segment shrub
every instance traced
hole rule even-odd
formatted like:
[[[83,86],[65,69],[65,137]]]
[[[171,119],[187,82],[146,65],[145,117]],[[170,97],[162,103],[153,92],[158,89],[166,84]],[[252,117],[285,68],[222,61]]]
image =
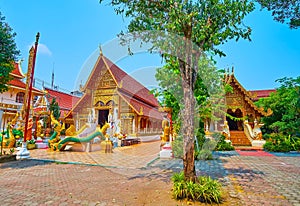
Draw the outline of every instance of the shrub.
[[[274,146],[273,142],[269,141],[267,141],[263,146],[264,149],[268,151],[274,151]]]
[[[212,160],[213,158],[212,152],[211,150],[203,149],[202,150],[201,149],[197,155],[197,159],[200,160]]]
[[[220,183],[216,180],[211,179],[210,177],[206,177],[204,176],[198,177],[197,181],[195,183],[189,180],[186,181],[184,178],[184,174],[185,173],[181,172],[179,173],[175,173],[172,177],[173,184],[172,193],[174,198],[177,199],[184,199],[186,198],[194,201],[195,200],[208,203],[213,203],[211,202],[220,203],[221,201],[221,191],[222,187]]]
[[[275,133],[265,136],[265,138],[268,138],[267,141],[263,146],[264,149],[268,151],[275,152],[288,152],[292,150],[297,151],[299,151],[300,149],[300,138],[297,137],[285,136],[282,134]]]
[[[213,136],[214,138],[217,142],[217,144],[215,148],[216,151],[230,151],[235,150],[231,143],[230,142],[226,142],[225,140],[225,136],[219,133],[215,133]]]
[[[212,152],[216,146],[217,142],[214,140],[208,139],[207,138],[203,144],[202,149],[198,152],[197,156],[196,156],[198,160],[211,160],[213,159]]]
[[[213,202],[220,203],[221,199],[221,194],[222,185],[216,180],[211,179],[209,176],[202,176],[198,177],[199,182],[198,185],[199,185],[198,192],[200,193],[197,199],[198,199],[202,202],[207,202],[211,203]]]

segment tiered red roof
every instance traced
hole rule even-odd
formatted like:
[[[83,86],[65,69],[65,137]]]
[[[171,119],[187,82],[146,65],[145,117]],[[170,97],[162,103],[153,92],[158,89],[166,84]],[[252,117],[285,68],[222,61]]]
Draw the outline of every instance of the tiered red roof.
[[[8,86],[9,84],[11,88],[17,88],[23,90],[27,89],[26,88],[26,84],[21,80],[25,78],[25,76],[22,71],[19,63],[14,62],[14,69],[10,74],[13,78],[12,80],[8,82]],[[38,89],[33,87],[32,90],[34,93],[42,95],[41,94],[43,93]]]
[[[10,81],[9,81],[8,85],[9,84],[11,88],[17,88],[23,90],[27,89],[26,88],[26,84],[22,81],[19,79],[14,79]],[[41,94],[43,93],[38,89],[33,87],[32,90],[33,92]]]

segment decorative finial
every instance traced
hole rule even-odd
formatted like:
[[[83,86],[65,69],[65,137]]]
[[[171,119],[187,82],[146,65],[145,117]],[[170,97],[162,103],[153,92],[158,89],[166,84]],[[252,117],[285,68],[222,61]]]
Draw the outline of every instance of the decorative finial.
[[[99,44],[100,55],[103,56],[103,54],[101,44]]]
[[[38,42],[40,35],[39,31],[36,36],[36,42]]]
[[[234,66],[232,66],[232,74],[234,74]]]

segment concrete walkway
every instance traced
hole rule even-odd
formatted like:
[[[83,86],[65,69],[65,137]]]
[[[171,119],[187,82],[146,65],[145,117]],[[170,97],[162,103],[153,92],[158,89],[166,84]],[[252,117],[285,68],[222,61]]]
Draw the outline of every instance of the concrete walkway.
[[[237,151],[229,152],[214,152],[214,160],[206,161],[196,161],[196,169],[198,175],[208,175],[218,180],[224,184],[229,191],[231,201],[228,205],[278,205],[287,206],[289,205],[300,206],[300,153],[269,153],[261,151],[253,151],[249,152]],[[116,148],[113,153],[107,154],[99,151],[90,153],[80,152],[51,152],[47,150],[35,150],[29,151],[33,162],[27,164],[34,164],[34,169],[23,164],[22,168],[14,167],[19,162],[13,162],[0,164],[0,199],[5,201],[1,205],[16,205],[14,196],[18,195],[22,196],[22,192],[16,189],[16,183],[29,176],[36,177],[43,174],[46,180],[54,173],[63,184],[71,186],[70,178],[74,181],[84,182],[84,176],[77,174],[78,164],[88,165],[85,170],[89,170],[93,176],[94,167],[89,167],[89,165],[97,165],[102,166],[118,174],[126,175],[130,178],[134,178],[146,174],[156,176],[160,176],[165,173],[165,178],[169,178],[173,172],[179,172],[182,168],[182,161],[178,159],[158,159],[160,141],[155,141],[132,146]],[[35,192],[44,194],[42,187],[37,188],[35,184],[26,183],[19,186],[25,187],[31,194]],[[48,162],[56,161],[59,166],[50,166],[54,164],[44,165],[45,161]],[[66,196],[66,194],[55,193],[55,196],[60,197]],[[13,188],[6,182],[14,184]],[[89,185],[89,187],[97,187],[97,185]],[[65,174],[70,174],[70,177],[66,177]],[[14,193],[18,191],[19,195]]]

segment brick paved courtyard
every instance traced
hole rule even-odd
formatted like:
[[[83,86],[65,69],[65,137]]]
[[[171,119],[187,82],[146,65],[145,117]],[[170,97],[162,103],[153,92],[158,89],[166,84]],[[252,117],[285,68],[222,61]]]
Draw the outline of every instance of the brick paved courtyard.
[[[79,152],[50,152],[46,150],[31,150],[31,160],[18,161],[0,164],[0,193],[1,205],[136,205],[135,201],[144,201],[143,205],[161,205],[160,196],[170,197],[169,205],[177,205],[175,201],[171,199],[170,192],[161,190],[163,188],[170,188],[169,179],[173,172],[182,170],[182,161],[177,159],[158,159],[160,142],[151,142],[128,147],[116,148],[112,154],[106,154],[100,151],[91,153]],[[227,190],[231,202],[224,202],[228,205],[300,205],[300,153],[288,154],[278,153],[266,154],[253,151],[249,152],[214,152],[214,160],[208,161],[196,161],[197,174],[208,175],[220,180]],[[147,194],[154,191],[159,194],[155,200],[147,200]],[[142,194],[133,187],[137,184],[143,184],[142,190],[146,192]],[[117,198],[119,192],[130,197],[126,201]],[[132,188],[122,189],[132,184]],[[116,194],[113,199],[108,194]]]

